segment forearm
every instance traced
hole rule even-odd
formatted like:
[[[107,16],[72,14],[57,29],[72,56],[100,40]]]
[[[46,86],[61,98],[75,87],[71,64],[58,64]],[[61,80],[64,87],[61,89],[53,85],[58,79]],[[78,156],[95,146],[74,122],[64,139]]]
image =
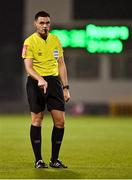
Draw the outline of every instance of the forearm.
[[[63,86],[69,85],[68,84],[68,80],[67,71],[64,60],[60,60],[63,61],[59,63],[59,75]]]
[[[47,85],[48,85],[47,82],[43,79],[44,78],[40,76],[33,68],[33,64],[32,59],[24,59],[25,68],[28,75],[29,75],[33,78],[38,81],[38,85],[39,87],[44,89],[44,93],[46,93]]]
[[[58,63],[59,67],[59,73],[61,81],[63,86],[63,89],[64,99],[66,103],[70,98],[69,88],[68,83],[67,71],[66,66],[64,60],[65,59],[60,58]]]
[[[36,80],[38,80],[39,81],[42,77],[33,69],[32,62],[31,60],[25,59],[24,61],[25,67],[25,71],[26,69],[27,74]]]
[[[34,79],[39,81],[42,77],[34,70],[34,69],[30,68],[26,70],[28,74],[29,75]]]

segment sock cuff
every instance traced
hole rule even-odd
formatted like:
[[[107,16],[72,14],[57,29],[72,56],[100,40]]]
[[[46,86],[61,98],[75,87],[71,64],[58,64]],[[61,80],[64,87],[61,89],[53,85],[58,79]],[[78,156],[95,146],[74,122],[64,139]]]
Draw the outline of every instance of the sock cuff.
[[[59,131],[64,130],[64,126],[63,128],[59,128],[55,126],[52,128]]]
[[[41,129],[41,126],[35,126],[31,124],[31,128]]]

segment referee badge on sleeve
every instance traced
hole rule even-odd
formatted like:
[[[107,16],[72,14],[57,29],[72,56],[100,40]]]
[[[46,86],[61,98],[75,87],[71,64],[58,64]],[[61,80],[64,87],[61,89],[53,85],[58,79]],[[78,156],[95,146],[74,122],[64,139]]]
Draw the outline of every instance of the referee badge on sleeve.
[[[29,45],[24,45],[22,51],[22,56],[25,57],[26,55],[27,50],[28,46]]]
[[[59,51],[58,50],[54,50],[54,57],[57,61],[59,57]]]

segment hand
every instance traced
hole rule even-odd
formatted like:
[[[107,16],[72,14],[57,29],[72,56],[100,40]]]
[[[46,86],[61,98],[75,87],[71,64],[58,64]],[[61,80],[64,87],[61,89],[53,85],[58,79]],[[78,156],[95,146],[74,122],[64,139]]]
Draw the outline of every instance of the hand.
[[[44,95],[46,92],[48,84],[47,81],[46,81],[41,77],[38,81],[38,86],[44,90]]]
[[[65,102],[68,102],[70,98],[70,94],[69,90],[65,88],[66,89],[63,89],[64,98]]]

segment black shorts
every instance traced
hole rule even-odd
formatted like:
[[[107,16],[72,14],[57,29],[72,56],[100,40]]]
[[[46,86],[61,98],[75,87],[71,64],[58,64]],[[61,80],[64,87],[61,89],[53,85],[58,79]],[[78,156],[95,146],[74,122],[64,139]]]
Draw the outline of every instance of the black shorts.
[[[58,76],[47,76],[43,78],[48,82],[48,87],[45,95],[42,88],[38,87],[38,81],[33,79],[33,78],[29,76],[27,80],[26,88],[27,92],[27,96],[29,104],[30,110],[31,112],[38,113],[44,111],[47,105],[47,109],[48,111],[55,110],[65,111],[65,104],[63,92],[62,86]]]

